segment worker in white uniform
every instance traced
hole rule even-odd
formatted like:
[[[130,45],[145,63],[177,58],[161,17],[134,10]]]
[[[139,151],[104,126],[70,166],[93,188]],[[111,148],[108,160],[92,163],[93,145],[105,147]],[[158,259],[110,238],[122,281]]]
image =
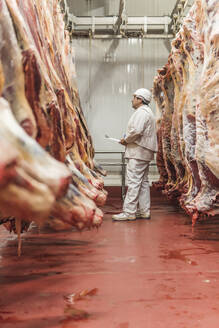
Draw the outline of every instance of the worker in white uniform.
[[[128,221],[136,220],[136,218],[150,219],[150,188],[148,179],[149,165],[150,161],[154,159],[154,154],[157,150],[156,120],[152,111],[148,106],[152,97],[151,93],[148,89],[140,88],[133,94],[132,105],[135,111],[132,115],[128,123],[126,134],[124,138],[120,140],[120,143],[126,147],[125,153],[125,157],[128,161],[127,166],[127,184],[128,188],[123,206],[123,212],[112,216],[112,219],[116,221]]]

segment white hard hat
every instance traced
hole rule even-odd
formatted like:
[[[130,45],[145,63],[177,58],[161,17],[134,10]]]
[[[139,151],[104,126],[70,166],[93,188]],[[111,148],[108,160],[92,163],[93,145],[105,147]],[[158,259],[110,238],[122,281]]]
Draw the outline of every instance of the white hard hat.
[[[136,96],[140,98],[145,101],[150,103],[152,97],[152,93],[147,89],[143,88],[139,88],[141,89],[136,90],[134,94]]]

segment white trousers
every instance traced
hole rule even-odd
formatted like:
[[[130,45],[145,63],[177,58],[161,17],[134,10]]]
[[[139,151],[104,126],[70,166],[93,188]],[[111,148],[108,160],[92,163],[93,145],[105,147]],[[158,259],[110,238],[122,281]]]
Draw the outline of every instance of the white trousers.
[[[123,207],[123,212],[129,214],[135,215],[136,211],[138,210],[143,213],[145,213],[150,210],[150,188],[148,179],[149,165],[150,162],[136,159],[128,159],[127,168],[127,184],[128,188],[124,202]]]

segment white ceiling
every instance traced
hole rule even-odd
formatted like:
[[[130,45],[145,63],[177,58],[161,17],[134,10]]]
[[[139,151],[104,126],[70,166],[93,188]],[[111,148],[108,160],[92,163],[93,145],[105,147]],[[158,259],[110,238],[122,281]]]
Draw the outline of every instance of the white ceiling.
[[[67,0],[70,8],[70,12],[77,16],[99,16],[118,15],[119,9],[119,5],[120,1],[118,0]],[[126,0],[126,14],[129,16],[163,16],[170,15],[175,5],[177,0]]]

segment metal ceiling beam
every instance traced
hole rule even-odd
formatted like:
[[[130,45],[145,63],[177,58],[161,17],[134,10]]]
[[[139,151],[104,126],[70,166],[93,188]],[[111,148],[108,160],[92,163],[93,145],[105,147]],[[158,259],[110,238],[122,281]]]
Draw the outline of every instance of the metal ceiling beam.
[[[167,16],[161,17],[135,17],[137,16],[130,17],[126,17],[124,25],[117,24],[119,16],[109,17],[93,17],[82,17],[70,16],[73,21],[72,35],[80,37],[81,36],[87,37],[85,36],[93,37],[97,34],[97,36],[106,34],[107,36],[111,35],[118,35],[122,34],[123,37],[141,37],[146,38],[146,36],[150,34],[154,36],[156,33],[160,36],[161,32],[169,38],[174,36],[168,32],[168,27],[171,22],[171,18]],[[120,27],[123,26],[123,29]]]
[[[169,24],[171,23],[171,19],[169,16],[165,16],[161,17],[160,16],[156,17],[155,16],[153,17],[147,17],[147,24],[150,25],[164,25]],[[75,26],[78,28],[86,26],[92,26],[92,23],[93,17],[78,17],[74,16],[73,18]],[[106,26],[115,25],[115,18],[113,17],[104,17],[100,16],[102,17],[94,17],[95,19],[95,25],[98,26]],[[126,25],[129,27],[133,25],[142,25],[142,27],[145,23],[145,17],[140,17],[135,16],[131,17],[127,17]]]
[[[106,38],[114,38],[131,37],[154,38],[157,34],[159,38],[173,38],[180,28],[184,17],[187,13],[189,9],[193,4],[195,0],[176,0],[175,6],[170,16],[141,17],[131,16],[130,17],[126,16],[126,0],[120,0],[119,12],[119,16],[102,16],[98,17],[94,16],[84,17],[79,17],[69,13],[68,7],[66,1],[68,0],[60,0],[62,5],[63,11],[65,13],[66,27],[70,32],[72,36],[104,38],[106,34]],[[109,1],[105,0],[105,7],[108,11],[113,2],[115,7],[115,0]]]

